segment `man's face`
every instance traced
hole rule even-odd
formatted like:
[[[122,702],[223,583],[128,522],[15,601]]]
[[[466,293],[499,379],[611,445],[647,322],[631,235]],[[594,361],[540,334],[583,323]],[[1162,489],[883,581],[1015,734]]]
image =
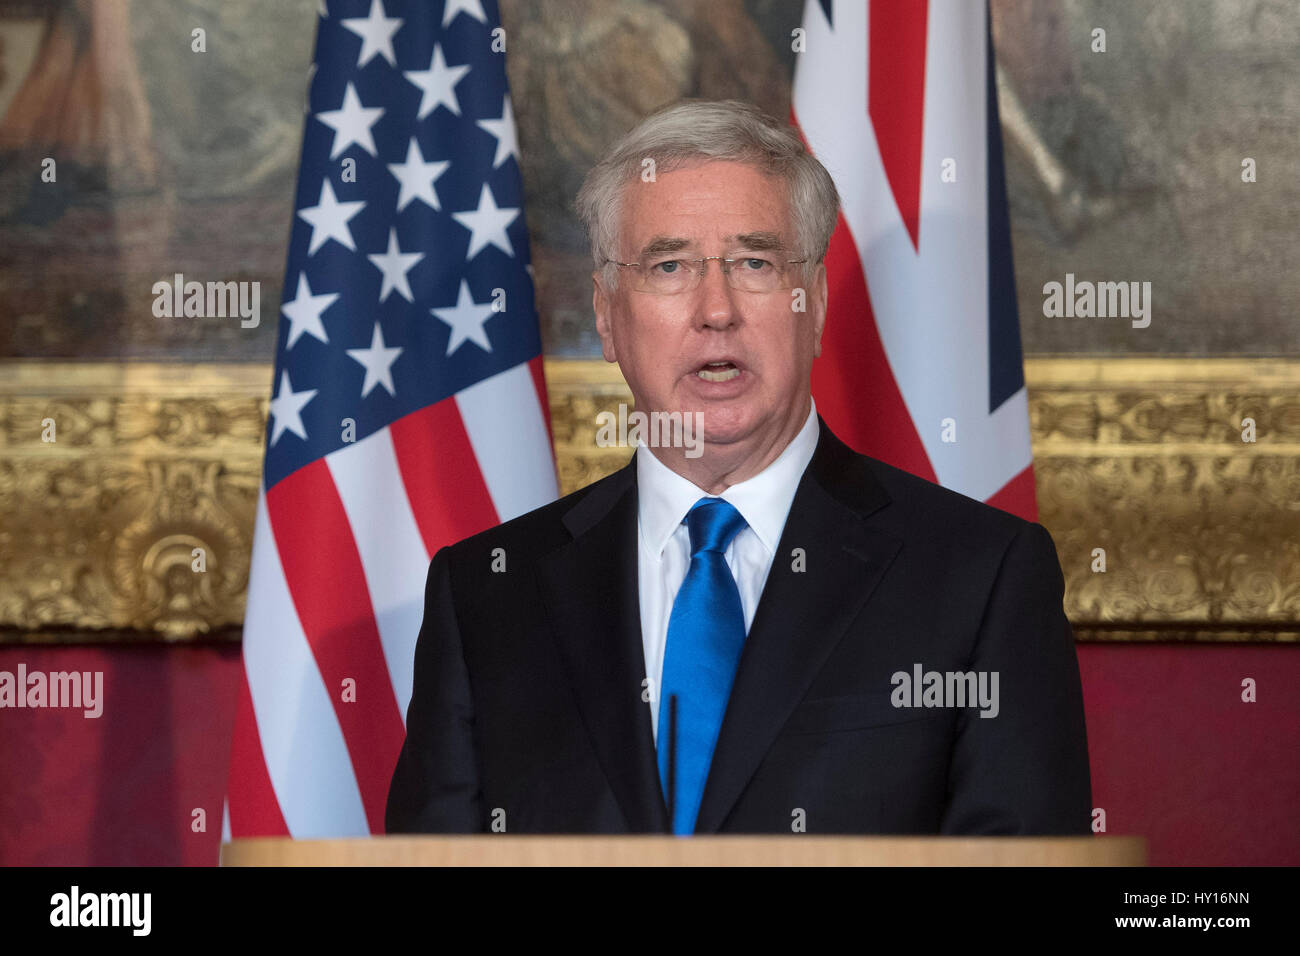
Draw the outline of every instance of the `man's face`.
[[[750,443],[761,448],[788,431],[795,415],[803,422],[813,359],[819,354],[826,299],[825,270],[818,265],[799,312],[793,287],[804,282],[799,266],[790,266],[782,288],[765,294],[731,289],[717,260],[705,263],[706,274],[695,290],[666,296],[636,291],[636,269],[621,268],[616,290],[610,292],[595,275],[594,307],[605,359],[619,364],[641,411],[702,412],[705,442],[712,444]],[[626,186],[617,247],[607,253],[621,262],[645,262],[651,248],[668,249],[685,260],[715,255],[738,259],[751,252],[773,261],[804,258],[804,251],[796,248],[785,183],[743,163],[712,161],[660,174],[654,183],[637,181]],[[778,251],[766,247],[774,238],[782,244]]]

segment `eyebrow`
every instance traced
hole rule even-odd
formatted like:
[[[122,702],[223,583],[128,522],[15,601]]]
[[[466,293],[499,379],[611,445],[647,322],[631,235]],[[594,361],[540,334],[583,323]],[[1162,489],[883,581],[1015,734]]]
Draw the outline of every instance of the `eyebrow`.
[[[779,251],[787,248],[778,233],[766,231],[760,231],[725,237],[729,246],[754,251]],[[669,252],[678,252],[691,247],[694,243],[687,238],[658,235],[652,238],[640,251],[639,257],[649,257]]]
[[[638,257],[648,257],[667,252],[674,252],[689,248],[692,244],[690,240],[678,237],[670,237],[660,235],[652,238],[641,250]]]
[[[785,249],[785,245],[778,233],[764,231],[742,234],[734,237],[738,246],[753,251],[779,251]]]

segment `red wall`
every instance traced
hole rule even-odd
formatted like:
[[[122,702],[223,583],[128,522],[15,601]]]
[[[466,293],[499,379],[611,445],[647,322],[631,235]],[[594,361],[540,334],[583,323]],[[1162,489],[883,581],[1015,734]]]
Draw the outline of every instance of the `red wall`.
[[[135,647],[0,647],[0,670],[15,671],[20,660],[32,671],[103,670],[105,711],[97,720],[66,710],[0,710],[0,864],[212,864],[217,858],[238,662],[236,647],[169,647],[152,645]],[[1106,809],[1109,833],[1146,835],[1153,865],[1299,864],[1300,848],[1300,646],[1083,645],[1079,647],[1092,761],[1094,805]],[[1241,680],[1249,676],[1257,682],[1258,703],[1241,703]],[[207,813],[207,832],[191,830],[191,810],[202,807]]]
[[[0,670],[14,672],[22,660],[30,671],[102,670],[104,705],[100,718],[85,718],[80,710],[0,710],[0,864],[48,865],[212,864],[216,862],[233,719],[239,647],[177,647],[142,645],[113,647],[0,647]],[[200,807],[207,811],[206,832],[191,832],[191,810]]]

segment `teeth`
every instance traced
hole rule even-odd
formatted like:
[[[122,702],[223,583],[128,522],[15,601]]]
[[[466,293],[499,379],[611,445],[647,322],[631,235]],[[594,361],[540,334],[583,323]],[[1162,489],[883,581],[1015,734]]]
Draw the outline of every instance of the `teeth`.
[[[697,373],[701,379],[711,382],[723,382],[731,380],[738,376],[740,372],[739,368],[732,367],[722,371],[710,371],[706,369],[700,369]],[[710,363],[724,365],[727,363]]]

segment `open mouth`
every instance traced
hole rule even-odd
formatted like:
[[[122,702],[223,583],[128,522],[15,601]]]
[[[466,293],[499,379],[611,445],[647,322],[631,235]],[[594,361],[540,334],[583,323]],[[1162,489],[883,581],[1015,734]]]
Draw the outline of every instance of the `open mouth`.
[[[697,370],[696,375],[705,381],[718,383],[733,380],[741,374],[740,368],[730,361],[708,362]]]

